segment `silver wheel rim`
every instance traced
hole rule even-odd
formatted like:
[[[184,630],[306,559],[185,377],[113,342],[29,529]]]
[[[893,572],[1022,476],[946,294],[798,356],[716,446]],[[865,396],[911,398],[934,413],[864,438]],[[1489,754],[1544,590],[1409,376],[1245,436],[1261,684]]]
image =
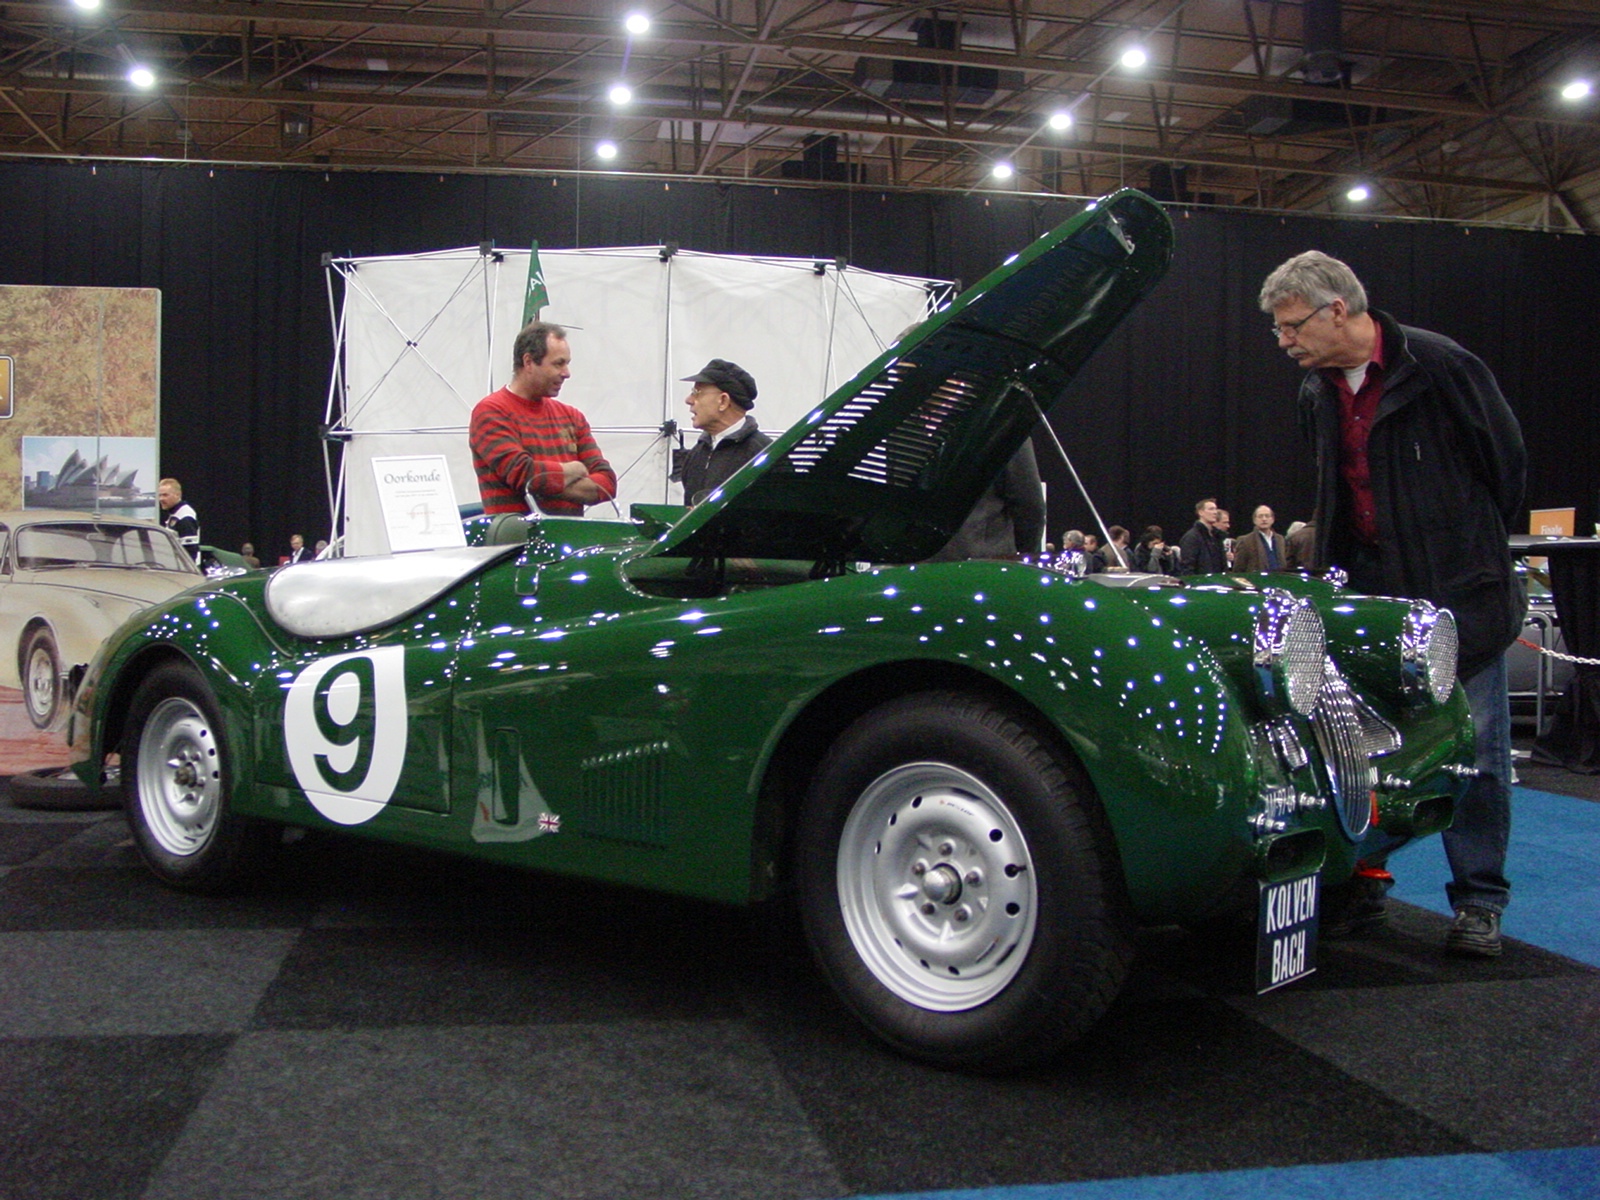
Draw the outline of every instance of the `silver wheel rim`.
[[[191,700],[172,696],[160,702],[151,713],[140,736],[135,781],[139,806],[145,823],[158,846],[171,855],[188,856],[204,848],[216,829],[222,805],[221,760],[209,719]]]
[[[26,695],[29,708],[35,718],[43,719],[49,716],[55,704],[57,681],[53,658],[47,647],[37,643],[28,653],[26,687]]]
[[[879,982],[904,1001],[931,1011],[960,1012],[981,1005],[1002,992],[1021,970],[1034,936],[1037,918],[1036,886],[1026,839],[1007,806],[979,779],[955,767],[938,763],[914,763],[892,769],[867,786],[854,805],[842,830],[837,861],[837,881],[843,920],[857,952]]]

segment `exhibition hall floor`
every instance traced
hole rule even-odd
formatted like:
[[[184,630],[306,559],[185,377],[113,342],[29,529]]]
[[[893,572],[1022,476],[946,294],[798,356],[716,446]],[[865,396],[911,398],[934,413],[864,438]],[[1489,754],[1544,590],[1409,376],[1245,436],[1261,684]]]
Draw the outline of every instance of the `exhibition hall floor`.
[[[295,1199],[803,1200],[914,1195],[998,1200],[1483,1195],[1527,1199],[1600,1197],[1600,779],[1523,765],[1510,870],[1517,889],[1503,958],[1483,963],[1443,955],[1443,854],[1435,838],[1396,859],[1400,902],[1388,927],[1362,939],[1324,944],[1314,977],[1263,997],[1251,993],[1246,961],[1174,929],[1147,932],[1132,983],[1096,1032],[1050,1070],[1008,1079],[971,1078],[920,1067],[877,1047],[826,992],[790,925],[719,907],[536,876],[319,833],[286,845],[271,884],[249,897],[204,900],[167,891],[139,867],[120,814],[0,811],[0,1199]]]

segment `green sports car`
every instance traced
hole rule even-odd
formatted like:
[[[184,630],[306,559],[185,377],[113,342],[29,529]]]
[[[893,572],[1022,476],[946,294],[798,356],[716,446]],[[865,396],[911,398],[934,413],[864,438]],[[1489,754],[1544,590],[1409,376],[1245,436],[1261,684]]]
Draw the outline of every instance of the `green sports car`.
[[[902,1052],[940,1064],[998,1071],[1049,1057],[1103,1014],[1128,973],[1136,927],[1256,914],[1259,987],[1294,980],[1314,966],[1319,888],[1349,879],[1364,840],[1400,841],[1444,828],[1471,771],[1472,727],[1455,675],[1454,620],[1427,605],[1349,595],[1334,581],[1297,575],[1174,579],[1126,574],[1074,578],[1020,562],[927,563],[1110,329],[1166,270],[1172,226],[1154,201],[1126,191],[1099,202],[1037,241],[894,345],[695,509],[636,505],[628,521],[493,518],[465,549],[316,562],[206,583],[131,620],[103,646],[76,698],[70,728],[85,783],[117,776],[144,861],[176,888],[222,890],[267,865],[280,825],[327,827],[539,869],[743,904],[792,896],[825,975],[866,1026]]]

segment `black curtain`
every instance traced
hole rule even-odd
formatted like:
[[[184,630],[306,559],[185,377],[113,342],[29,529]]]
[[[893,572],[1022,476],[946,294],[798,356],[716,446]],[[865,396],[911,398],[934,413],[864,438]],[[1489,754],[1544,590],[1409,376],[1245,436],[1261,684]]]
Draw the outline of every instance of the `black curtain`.
[[[156,287],[162,291],[161,472],[181,478],[212,543],[232,548],[249,539],[268,562],[286,550],[289,532],[325,536],[329,520],[320,426],[324,419],[333,349],[324,257],[400,254],[479,244],[558,247],[675,244],[703,252],[836,258],[872,270],[973,281],[1081,206],[1073,200],[802,189],[760,184],[562,177],[337,172],[120,164],[10,163],[0,168],[0,283]],[[1583,235],[1173,208],[1178,250],[1172,271],[1082,374],[1050,418],[1106,521],[1134,529],[1159,522],[1174,539],[1192,520],[1193,501],[1215,495],[1243,532],[1257,503],[1275,507],[1280,527],[1310,514],[1310,460],[1292,419],[1297,372],[1269,338],[1255,299],[1264,275],[1289,255],[1314,246],[1351,262],[1375,306],[1453,337],[1488,361],[1521,417],[1532,456],[1528,500],[1535,508],[1577,504],[1583,525],[1600,518],[1592,465],[1600,448],[1600,341],[1589,333],[1600,241]],[[1038,436],[1039,463],[1051,490],[1051,536],[1091,520],[1054,448]]]

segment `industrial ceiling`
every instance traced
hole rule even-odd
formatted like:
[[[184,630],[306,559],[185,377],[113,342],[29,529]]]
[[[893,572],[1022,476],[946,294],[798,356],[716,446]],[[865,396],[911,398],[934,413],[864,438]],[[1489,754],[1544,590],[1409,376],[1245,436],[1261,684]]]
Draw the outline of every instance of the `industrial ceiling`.
[[[1600,0],[988,0],[940,5],[779,0],[501,3],[196,0],[54,0],[0,4],[0,158],[151,160],[431,171],[604,172],[895,190],[984,190],[1091,195],[1134,184],[1164,199],[1271,210],[1340,211],[1600,232]],[[1142,69],[1122,61],[1136,43],[1148,57]],[[647,30],[628,32],[629,13],[649,18]],[[128,80],[136,66],[150,72],[146,88]],[[1593,78],[1593,95],[1562,90]]]

